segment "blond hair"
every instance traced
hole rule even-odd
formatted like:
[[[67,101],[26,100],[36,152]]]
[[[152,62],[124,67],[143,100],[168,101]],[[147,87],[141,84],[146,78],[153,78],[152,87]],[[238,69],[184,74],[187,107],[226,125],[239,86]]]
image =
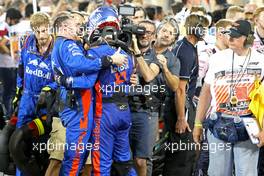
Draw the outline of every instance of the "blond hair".
[[[226,15],[226,19],[233,19],[236,15],[238,13],[243,13],[244,11],[244,9],[238,6],[230,6],[227,10]]]
[[[49,26],[50,24],[50,18],[48,14],[42,12],[38,12],[34,14],[33,14],[30,19],[30,25],[32,29],[34,29],[40,27],[41,25],[45,25]]]
[[[227,27],[232,25],[233,22],[231,20],[225,19],[221,19],[217,21],[215,25],[216,30],[217,32],[221,32],[222,29],[226,29]]]
[[[204,27],[208,27],[209,23],[209,20],[204,16],[199,15],[195,14],[193,14],[189,15],[186,19],[185,23],[185,27],[197,27],[198,25],[202,25]]]
[[[264,6],[263,6],[261,7],[260,7],[255,10],[253,18],[255,18],[259,17],[260,13],[264,11]]]
[[[204,16],[205,14],[206,16],[206,9],[202,6],[193,6],[191,9],[191,14],[195,13],[195,14],[199,12],[202,12]]]

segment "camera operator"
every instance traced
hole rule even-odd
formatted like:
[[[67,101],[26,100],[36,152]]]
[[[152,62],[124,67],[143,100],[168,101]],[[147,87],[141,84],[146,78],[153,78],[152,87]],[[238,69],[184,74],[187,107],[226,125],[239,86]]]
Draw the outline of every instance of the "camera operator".
[[[151,163],[152,150],[155,142],[158,131],[157,130],[158,116],[159,104],[159,100],[152,91],[153,86],[158,86],[156,81],[146,82],[140,73],[140,70],[137,70],[139,84],[137,85],[140,90],[136,95],[131,96],[129,101],[132,114],[132,124],[130,132],[130,143],[138,174],[139,176],[151,175],[151,166],[147,173],[147,162]],[[157,62],[157,60],[155,52],[151,45],[155,37],[156,31],[155,23],[149,20],[144,20],[139,22],[139,26],[146,28],[145,34],[137,36],[137,39],[135,39],[140,50],[146,63],[149,65]]]
[[[180,68],[180,64],[178,59],[174,55],[168,48],[174,44],[178,37],[178,26],[175,20],[171,18],[167,18],[161,22],[157,29],[157,40],[153,47],[150,51],[153,50],[152,58],[152,63],[149,64],[145,58],[141,56],[144,48],[138,49],[136,41],[133,42],[136,55],[137,62],[140,73],[144,79],[145,82],[151,82],[155,79],[153,83],[159,86],[166,85],[163,90],[161,89],[157,92],[159,100],[158,102],[159,104],[158,108],[161,109],[160,104],[167,99],[174,101],[173,95],[176,91],[178,87],[178,81],[179,81],[178,77]],[[151,131],[151,126],[147,132],[152,133],[156,131]],[[143,44],[143,38],[138,42]],[[155,120],[155,124],[157,121],[154,115],[152,118]],[[167,103],[166,106],[172,106]],[[157,60],[153,58],[157,57]],[[148,55],[144,55],[145,57]],[[162,112],[163,114],[163,109]]]

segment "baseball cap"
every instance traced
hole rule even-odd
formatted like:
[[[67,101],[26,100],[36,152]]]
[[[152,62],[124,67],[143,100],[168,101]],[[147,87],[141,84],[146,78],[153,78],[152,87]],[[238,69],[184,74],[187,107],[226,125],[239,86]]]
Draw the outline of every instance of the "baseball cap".
[[[252,31],[250,22],[249,22],[246,20],[237,20],[237,21],[233,23],[231,29],[230,27],[229,33],[230,37],[234,38],[238,38],[242,36],[246,36],[247,37],[248,35],[253,33],[253,31]]]

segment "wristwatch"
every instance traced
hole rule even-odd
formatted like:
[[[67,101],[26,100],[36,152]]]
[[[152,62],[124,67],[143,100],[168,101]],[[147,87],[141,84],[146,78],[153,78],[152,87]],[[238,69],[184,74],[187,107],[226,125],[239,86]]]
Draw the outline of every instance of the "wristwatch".
[[[109,56],[108,55],[106,59],[112,64],[113,63],[113,59]]]
[[[144,55],[142,53],[138,53],[138,54],[133,55],[136,57],[142,57]]]

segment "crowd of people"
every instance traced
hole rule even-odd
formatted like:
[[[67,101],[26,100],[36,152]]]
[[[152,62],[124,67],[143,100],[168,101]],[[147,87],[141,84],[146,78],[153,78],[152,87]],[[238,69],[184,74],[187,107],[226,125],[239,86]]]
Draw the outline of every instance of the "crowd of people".
[[[32,3],[19,0],[2,2],[0,9],[0,122],[0,172],[19,175],[44,175],[48,176],[85,175],[121,176],[130,175],[148,176],[152,175],[175,176],[229,176],[236,175],[251,176],[264,175],[264,146],[263,116],[257,116],[251,108],[252,92],[257,89],[256,82],[264,79],[264,7],[254,3],[240,6],[222,1],[216,1],[217,8],[212,12],[199,0],[184,0],[172,4],[168,13],[162,7],[153,5],[143,6],[141,1],[122,2],[109,0],[84,2],[60,0],[56,2],[40,0],[35,11]],[[244,119],[255,119],[259,124],[259,131],[253,137],[246,129]],[[126,16],[132,10],[134,15]],[[259,141],[254,144],[253,139]]]

